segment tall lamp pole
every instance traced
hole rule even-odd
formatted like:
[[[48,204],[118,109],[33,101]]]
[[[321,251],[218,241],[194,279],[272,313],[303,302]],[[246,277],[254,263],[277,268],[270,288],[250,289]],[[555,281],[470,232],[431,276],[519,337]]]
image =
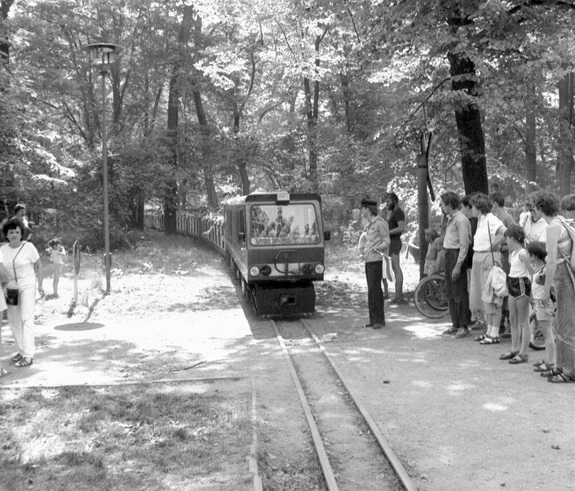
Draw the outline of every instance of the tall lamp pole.
[[[95,43],[87,46],[92,64],[100,66],[102,101],[101,119],[102,123],[102,151],[103,173],[103,189],[104,211],[104,236],[105,248],[104,261],[106,280],[106,285],[105,294],[109,294],[111,289],[111,281],[110,276],[111,266],[111,262],[109,228],[109,208],[108,185],[107,142],[106,113],[106,100],[105,77],[108,73],[107,66],[115,61],[115,54],[119,46],[108,43]]]

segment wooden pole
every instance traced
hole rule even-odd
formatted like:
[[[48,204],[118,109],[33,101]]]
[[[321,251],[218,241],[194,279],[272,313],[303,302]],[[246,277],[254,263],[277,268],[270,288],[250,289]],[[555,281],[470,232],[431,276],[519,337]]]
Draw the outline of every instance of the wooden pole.
[[[421,134],[421,153],[417,156],[418,178],[418,208],[419,228],[418,232],[419,244],[419,254],[420,280],[424,275],[425,256],[427,255],[428,245],[425,239],[425,231],[429,226],[429,218],[430,212],[429,201],[427,193],[428,184],[429,184],[430,192],[433,193],[431,186],[428,170],[428,163],[429,153],[431,145],[432,136],[430,133],[427,141],[426,134]]]

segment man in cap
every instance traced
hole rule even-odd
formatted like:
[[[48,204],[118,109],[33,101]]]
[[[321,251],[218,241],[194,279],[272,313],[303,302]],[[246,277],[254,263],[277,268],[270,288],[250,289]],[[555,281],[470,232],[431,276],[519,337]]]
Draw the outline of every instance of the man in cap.
[[[382,288],[382,253],[386,251],[389,247],[390,242],[389,229],[386,221],[381,218],[378,214],[378,205],[375,200],[367,199],[361,200],[362,216],[366,225],[364,232],[366,236],[365,251],[361,257],[365,262],[365,268],[368,291],[369,323],[363,326],[375,329],[380,329],[385,325],[384,306],[384,298]]]

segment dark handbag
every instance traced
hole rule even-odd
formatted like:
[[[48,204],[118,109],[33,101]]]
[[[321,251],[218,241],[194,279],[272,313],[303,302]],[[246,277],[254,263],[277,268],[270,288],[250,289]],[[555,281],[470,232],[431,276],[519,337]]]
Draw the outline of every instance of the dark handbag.
[[[5,299],[7,305],[14,306],[18,306],[19,294],[18,288],[6,288],[6,295]],[[18,255],[22,250],[24,243],[18,251],[15,256],[13,260],[13,266],[16,285],[18,283],[17,278],[15,264],[15,260]]]
[[[6,290],[6,304],[12,306],[17,306],[18,304],[19,293],[18,289],[8,288]]]

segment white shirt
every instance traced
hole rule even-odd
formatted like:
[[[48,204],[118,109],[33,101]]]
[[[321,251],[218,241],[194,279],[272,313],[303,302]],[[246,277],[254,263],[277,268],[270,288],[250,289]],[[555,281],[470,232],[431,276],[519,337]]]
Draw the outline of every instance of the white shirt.
[[[491,213],[481,215],[478,219],[478,224],[476,232],[474,236],[474,246],[473,248],[475,252],[491,252],[491,243],[492,243],[496,234],[500,227],[504,226],[503,222]],[[491,240],[489,239],[491,234]]]
[[[540,218],[536,221],[533,221],[532,216],[530,212],[524,212],[520,215],[519,224],[524,230],[526,237],[527,242],[539,241],[543,241],[541,238],[547,227],[547,223],[544,218]]]
[[[509,260],[510,266],[509,277],[516,278],[529,278],[530,276],[529,272],[525,263],[521,259],[521,257],[528,257],[528,252],[524,249],[519,249],[521,250],[514,251],[509,254]]]
[[[1,259],[9,279],[8,288],[21,288],[34,287],[36,284],[36,277],[34,267],[34,263],[40,259],[39,254],[34,245],[28,242],[23,242],[19,248],[11,248],[8,243],[0,248]]]

